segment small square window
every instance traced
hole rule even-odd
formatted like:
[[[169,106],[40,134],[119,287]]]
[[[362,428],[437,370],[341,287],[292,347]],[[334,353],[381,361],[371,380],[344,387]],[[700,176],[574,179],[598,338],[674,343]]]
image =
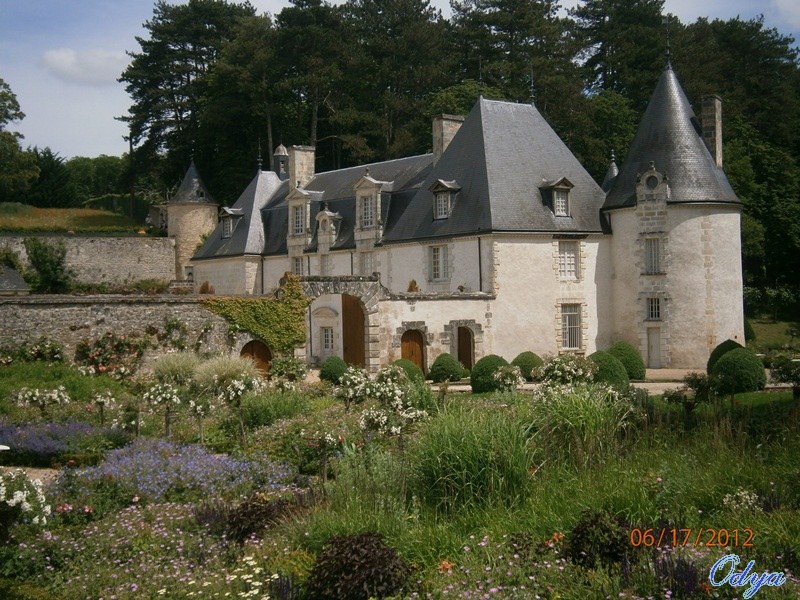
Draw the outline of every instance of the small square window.
[[[559,241],[559,278],[562,280],[578,280],[580,276],[579,269],[579,243],[576,241]]]
[[[447,246],[435,246],[431,248],[431,279],[435,281],[445,280],[449,278],[449,263],[448,250]]]
[[[578,304],[563,304],[561,307],[561,343],[562,349],[577,350],[581,348],[581,306]]]
[[[647,298],[647,320],[656,321],[661,319],[661,311],[660,298]]]
[[[296,275],[300,276],[304,275],[304,261],[303,257],[292,257],[292,272]]]
[[[553,189],[553,208],[555,216],[569,216],[569,194],[568,190],[558,189]]]
[[[450,211],[451,196],[450,192],[435,192],[434,199],[434,219],[448,219]]]

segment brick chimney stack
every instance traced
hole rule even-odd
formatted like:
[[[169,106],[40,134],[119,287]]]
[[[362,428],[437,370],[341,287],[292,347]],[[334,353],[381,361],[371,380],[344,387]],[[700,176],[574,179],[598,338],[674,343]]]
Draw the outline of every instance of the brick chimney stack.
[[[722,135],[722,103],[721,98],[717,95],[708,95],[703,97],[702,104],[702,126],[703,138],[718,168],[722,168],[723,162]]]
[[[435,165],[443,153],[466,118],[462,116],[443,114],[434,118],[432,127],[433,133],[433,161]]]

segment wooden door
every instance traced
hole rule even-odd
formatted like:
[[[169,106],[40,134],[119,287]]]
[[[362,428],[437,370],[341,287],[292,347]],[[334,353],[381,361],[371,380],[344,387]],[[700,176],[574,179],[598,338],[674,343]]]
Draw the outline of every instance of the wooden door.
[[[244,345],[239,356],[249,358],[255,362],[256,366],[261,372],[265,374],[269,371],[272,358],[272,354],[268,347],[261,340],[253,340]]]
[[[422,332],[418,330],[408,330],[402,335],[401,342],[401,354],[402,358],[409,360],[418,366],[424,373],[426,372],[424,360],[424,341]]]
[[[458,361],[467,369],[472,370],[474,362],[474,356],[473,333],[468,327],[458,327],[457,334]]]
[[[656,369],[661,368],[660,328],[647,328],[647,348],[648,352],[647,365],[648,368]]]
[[[343,358],[346,363],[362,367],[366,367],[366,338],[365,333],[366,321],[364,312],[358,299],[348,295],[342,295]]]

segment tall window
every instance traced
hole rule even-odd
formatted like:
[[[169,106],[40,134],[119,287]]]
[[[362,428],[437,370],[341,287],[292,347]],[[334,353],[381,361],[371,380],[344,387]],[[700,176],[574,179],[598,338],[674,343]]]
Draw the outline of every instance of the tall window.
[[[654,274],[661,273],[661,259],[660,240],[657,238],[645,238],[645,274]]]
[[[364,252],[360,254],[360,273],[363,275],[371,275],[374,271],[374,252]]]
[[[647,298],[647,320],[661,320],[660,298]]]
[[[303,257],[294,257],[292,260],[292,272],[296,275],[300,276],[304,275],[304,261]]]
[[[293,226],[292,230],[294,235],[302,235],[305,231],[304,215],[304,211],[302,206],[296,206],[292,208],[293,212]]]
[[[334,348],[333,329],[332,327],[322,327],[320,331],[321,342],[324,356],[328,356],[332,354]]]
[[[230,238],[232,233],[232,220],[230,217],[222,218],[222,238]]]
[[[447,246],[435,246],[431,248],[431,280],[445,280],[449,278],[449,271],[448,250]]]
[[[450,192],[436,192],[434,198],[434,219],[445,219],[449,217],[450,207],[450,198],[451,196]]]
[[[581,345],[581,315],[580,310],[581,308],[579,304],[563,304],[561,307],[561,315],[562,321],[561,325],[562,331],[562,336],[561,345],[563,349],[580,349]]]
[[[373,227],[375,224],[375,198],[371,196],[369,197],[364,197],[362,203],[362,215],[361,224],[363,228]]]
[[[580,276],[579,269],[579,243],[576,241],[559,241],[559,278],[562,280],[578,280]]]
[[[555,216],[569,216],[568,196],[569,192],[566,190],[555,189],[553,192],[553,196],[554,212]]]

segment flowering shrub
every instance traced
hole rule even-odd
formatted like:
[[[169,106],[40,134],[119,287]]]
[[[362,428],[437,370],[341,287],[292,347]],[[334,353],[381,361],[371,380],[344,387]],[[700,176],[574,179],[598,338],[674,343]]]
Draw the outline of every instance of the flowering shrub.
[[[356,400],[371,399],[377,401],[378,405],[365,410],[359,419],[359,424],[362,429],[376,431],[382,434],[393,435],[400,435],[412,424],[427,417],[427,412],[414,408],[411,403],[410,382],[402,367],[391,365],[377,372],[374,379],[360,379],[356,389]],[[345,381],[346,374],[341,381]]]
[[[723,497],[723,506],[728,510],[732,512],[763,512],[761,500],[757,494],[741,488],[732,494],[728,494]]]
[[[337,395],[345,400],[346,410],[349,410],[350,403],[358,403],[362,402],[368,398],[368,385],[370,381],[369,376],[366,370],[356,366],[349,365],[339,380],[340,386],[337,391]]]
[[[269,375],[273,377],[283,378],[292,381],[301,381],[306,378],[307,372],[307,365],[301,360],[297,359],[292,356],[282,356],[272,360],[270,364]]]
[[[519,367],[514,365],[507,365],[498,368],[493,375],[493,378],[499,383],[500,391],[507,392],[513,392],[526,381],[525,380]]]
[[[39,408],[44,416],[49,405],[56,405],[67,404],[72,401],[63,385],[53,389],[48,389],[41,391],[37,388],[32,390],[28,388],[22,388],[15,393],[16,404],[21,407],[33,406]]]
[[[26,341],[15,347],[6,347],[0,348],[0,364],[8,365],[15,361],[31,362],[35,361],[58,362],[63,362],[64,358],[64,350],[62,345],[43,337],[34,342]]]
[[[559,355],[561,356],[546,355],[544,358],[544,364],[536,370],[535,374],[537,379],[544,383],[559,384],[568,384],[580,382],[588,382],[592,380],[596,372],[598,367],[596,363],[586,358],[572,354]]]
[[[163,410],[165,421],[165,433],[168,438],[171,434],[171,418],[172,409],[179,407],[181,403],[181,399],[178,393],[178,390],[168,383],[161,383],[153,386],[143,395],[143,399],[154,408]]]
[[[13,523],[21,520],[36,525],[45,525],[51,511],[50,507],[46,502],[41,483],[39,479],[31,481],[21,469],[13,472],[5,474],[0,477],[0,542],[4,542],[8,536],[8,529]]]
[[[142,360],[143,354],[148,345],[147,340],[139,340],[110,332],[108,332],[93,342],[84,339],[77,344],[76,354],[77,360],[85,365],[94,367],[98,373],[108,375],[120,379],[126,378],[134,374]]]
[[[251,378],[234,379],[223,389],[219,395],[219,400],[233,407],[239,407],[243,396],[250,392],[258,392],[263,390],[266,386],[264,380],[259,377],[249,377]]]

